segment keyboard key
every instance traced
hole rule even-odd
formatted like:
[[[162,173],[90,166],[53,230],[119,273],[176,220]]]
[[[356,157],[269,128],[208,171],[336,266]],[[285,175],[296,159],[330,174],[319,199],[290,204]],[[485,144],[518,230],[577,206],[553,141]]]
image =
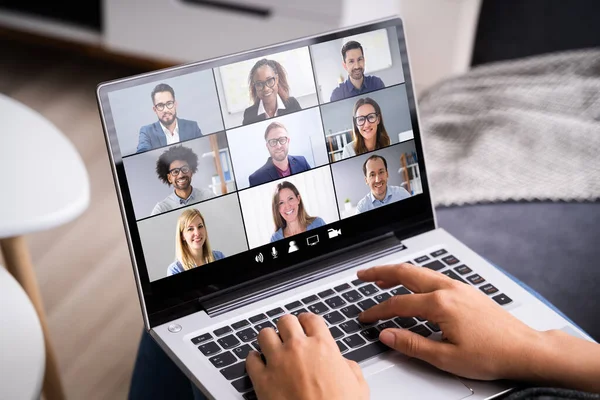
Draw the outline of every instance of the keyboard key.
[[[405,287],[401,286],[390,291],[390,292],[393,296],[400,295],[410,294],[413,292],[411,292],[407,289]]]
[[[261,349],[259,344],[256,340],[255,342],[252,342],[252,346],[259,352],[261,352]]]
[[[475,274],[468,277],[467,278],[468,281],[475,285],[481,284],[481,283],[485,282],[485,279],[478,274]]]
[[[432,322],[428,321],[429,322],[426,322],[427,327],[428,327],[434,332],[439,332],[441,331],[440,327],[436,324]]]
[[[207,343],[199,346],[198,349],[206,356],[210,356],[217,353],[221,351],[221,350],[218,345],[214,342],[209,342]]]
[[[432,257],[438,257],[442,255],[447,253],[447,251],[443,249],[442,249],[435,251],[432,253],[431,254]]]
[[[431,259],[427,256],[425,255],[420,257],[419,257],[414,260],[415,262],[416,263],[420,265],[421,264],[426,261],[430,260]]]
[[[316,295],[312,295],[302,299],[302,302],[305,304],[309,304],[319,300],[318,296]]]
[[[254,324],[267,318],[268,317],[264,314],[259,314],[250,318],[249,319],[250,322]]]
[[[360,332],[360,333],[363,337],[369,341],[373,341],[378,340],[379,336],[379,330],[378,330],[374,327],[367,329]]]
[[[423,265],[423,267],[436,271],[446,267],[443,263],[437,260],[436,260],[429,263]]]
[[[348,353],[344,354],[344,357],[350,360],[357,362],[361,362],[376,356],[385,352],[391,350],[390,348],[379,341],[376,341],[372,343],[359,349],[352,351]]]
[[[338,296],[334,296],[325,300],[325,304],[326,302],[328,306],[332,308],[338,308],[343,306],[347,304],[342,298]]]
[[[342,293],[342,298],[343,296],[345,300],[352,303],[353,302],[355,302],[363,298],[363,296],[359,294],[356,290],[352,290],[344,293]]]
[[[340,338],[344,336],[344,333],[338,328],[339,327],[333,326],[329,328],[331,334],[334,339],[336,339]]]
[[[236,390],[241,393],[249,390],[253,388],[251,380],[248,376],[246,376],[242,378],[232,382],[232,384]]]
[[[349,320],[340,324],[339,326],[342,330],[348,334],[356,332],[362,329],[362,326],[357,322],[353,320]]]
[[[218,342],[224,349],[228,349],[238,345],[241,342],[233,335],[229,335],[218,340]]]
[[[377,327],[380,331],[385,329],[392,328],[398,328],[398,326],[391,321],[387,321],[378,325]]]
[[[464,279],[460,278],[454,271],[450,270],[446,270],[441,273],[453,279],[463,283],[467,283]]]
[[[274,325],[278,325],[277,324],[279,320],[280,319],[284,316],[282,315],[280,316],[279,316],[273,319],[272,321]]]
[[[326,298],[331,296],[335,294],[335,291],[332,289],[328,289],[326,290],[319,293],[318,292],[318,296],[322,298]]]
[[[358,302],[357,305],[365,311],[370,308],[376,305],[377,304],[374,300],[370,299],[365,299],[365,300]]]
[[[421,322],[425,322],[427,320],[425,319],[420,317],[416,317],[417,320]]]
[[[231,380],[238,378],[246,374],[245,364],[245,360],[236,364],[230,366],[221,370],[220,371],[226,379]]]
[[[296,316],[296,317],[302,313],[308,312],[305,308],[301,308],[301,309],[296,310],[290,313],[293,315]]]
[[[218,368],[222,368],[232,364],[238,360],[233,356],[233,355],[230,351],[211,357],[209,360],[214,366]]]
[[[244,342],[249,342],[254,340],[258,335],[256,331],[252,328],[250,327],[236,333],[237,336]]]
[[[459,263],[460,261],[455,257],[451,255],[449,255],[447,256],[442,258],[442,262],[443,260],[447,265],[451,266]]]
[[[355,348],[363,345],[367,342],[357,334],[351,336],[343,338],[342,340],[344,344],[351,348]]]
[[[337,311],[333,311],[333,312],[323,315],[323,317],[329,324],[334,325],[344,320],[345,318]]]
[[[485,294],[490,295],[497,293],[499,291],[496,287],[489,283],[479,287],[479,289],[483,291]]]
[[[274,325],[269,321],[265,321],[255,325],[254,328],[257,332],[260,332],[262,329],[267,328],[271,328],[276,329],[275,325]]]
[[[324,303],[320,302],[318,303],[313,304],[309,306],[308,305],[308,310],[313,313],[319,315],[329,311],[329,309]]]
[[[199,344],[204,342],[213,338],[211,334],[210,333],[206,333],[191,339],[191,341],[195,344]]]
[[[351,282],[352,284],[352,285],[356,286],[360,286],[361,285],[365,282],[360,279],[356,279]]]
[[[292,310],[298,308],[302,306],[302,303],[299,301],[295,301],[286,305],[285,306],[286,309],[288,310]]]
[[[432,332],[426,327],[423,325],[419,325],[409,329],[411,331],[420,335],[424,337],[426,337],[430,336]]]
[[[334,288],[335,291],[339,293],[349,289],[352,287],[349,284],[345,283],[343,284],[339,285],[335,287]]]
[[[469,273],[473,271],[466,265],[460,265],[462,266],[455,267],[454,270],[458,272],[460,275],[464,275]]]
[[[217,336],[221,336],[227,333],[232,332],[232,330],[229,326],[225,326],[225,327],[218,329],[212,332]]]
[[[268,313],[265,313],[271,318],[277,315],[285,313],[284,312],[284,310],[280,307],[276,308],[266,312]]]
[[[247,326],[251,324],[247,321],[249,320],[243,320],[241,321],[240,321],[231,325],[231,327],[235,330],[237,330],[245,326]]]
[[[410,317],[399,317],[394,319],[394,322],[400,326],[401,327],[406,329],[412,327],[417,324],[417,322],[414,318]]]
[[[500,294],[493,297],[492,297],[498,304],[503,305],[507,304],[512,302],[512,298],[511,300],[509,297],[504,294]]]
[[[246,393],[243,396],[244,400],[258,400],[258,398],[255,392],[253,391]]]
[[[232,351],[238,358],[244,360],[247,356],[251,349],[250,345],[246,344],[242,345],[242,346],[234,348]]]
[[[338,340],[336,343],[341,353],[342,353],[348,350],[348,347],[342,343],[342,342]]]
[[[390,294],[386,293],[381,293],[373,297],[376,302],[381,303],[392,297]]]
[[[361,312],[359,308],[354,305],[349,305],[349,306],[341,308],[340,311],[349,319],[357,317],[360,313]]]
[[[369,284],[364,286],[363,286],[358,289],[363,295],[369,297],[379,291],[373,284]]]

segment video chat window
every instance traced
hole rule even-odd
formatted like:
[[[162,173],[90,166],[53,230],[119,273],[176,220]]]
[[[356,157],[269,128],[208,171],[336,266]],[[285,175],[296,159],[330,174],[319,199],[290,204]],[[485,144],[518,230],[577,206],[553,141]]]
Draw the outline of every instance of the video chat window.
[[[212,71],[208,70],[153,82],[109,93],[108,95],[113,113],[113,119],[121,153],[123,157],[208,135],[223,130],[223,126]],[[119,112],[115,110],[128,110],[125,112]]]
[[[230,128],[253,123],[302,110],[318,104],[309,52],[307,47],[301,48],[231,64],[214,69],[225,127]]]

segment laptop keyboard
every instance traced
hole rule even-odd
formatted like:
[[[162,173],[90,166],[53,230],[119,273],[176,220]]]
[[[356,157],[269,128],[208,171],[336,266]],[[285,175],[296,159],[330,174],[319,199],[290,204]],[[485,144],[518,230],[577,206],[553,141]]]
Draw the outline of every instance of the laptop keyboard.
[[[378,340],[379,332],[387,328],[404,328],[426,337],[441,331],[437,325],[421,318],[399,317],[373,324],[361,324],[357,318],[359,313],[396,295],[411,294],[409,290],[402,286],[383,290],[372,284],[356,279],[272,309],[268,311],[200,335],[190,340],[199,350],[243,396],[245,400],[256,399],[256,395],[252,390],[252,384],[245,371],[245,358],[252,349],[261,352],[257,340],[258,332],[267,327],[275,328],[279,318],[288,313],[296,316],[304,312],[309,312],[323,316],[342,354],[348,359],[360,362],[378,355],[391,349]],[[438,271],[451,278],[476,287],[502,306],[513,302],[509,297],[444,249],[440,249],[429,254],[415,258],[413,263]]]

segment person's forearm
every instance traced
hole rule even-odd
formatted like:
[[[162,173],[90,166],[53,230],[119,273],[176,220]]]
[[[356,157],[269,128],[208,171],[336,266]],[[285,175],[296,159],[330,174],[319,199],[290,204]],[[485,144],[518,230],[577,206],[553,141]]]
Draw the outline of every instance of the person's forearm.
[[[531,382],[574,389],[591,392],[600,392],[600,344],[577,338],[560,331],[553,331],[541,332],[539,342],[535,346],[527,363],[528,368],[524,370],[522,379]]]

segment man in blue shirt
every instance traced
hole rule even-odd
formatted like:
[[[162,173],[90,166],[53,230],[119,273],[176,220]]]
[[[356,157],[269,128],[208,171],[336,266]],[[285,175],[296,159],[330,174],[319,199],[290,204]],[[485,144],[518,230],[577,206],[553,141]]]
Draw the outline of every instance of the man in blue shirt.
[[[349,41],[343,46],[341,51],[343,59],[342,67],[348,72],[348,78],[332,91],[330,101],[340,100],[384,88],[385,86],[383,82],[379,77],[373,76],[368,76],[364,75],[365,63],[364,53],[361,44],[355,41]]]
[[[366,212],[397,201],[405,199],[411,196],[407,190],[398,186],[388,186],[387,182],[389,175],[387,169],[387,161],[382,157],[378,155],[372,155],[367,159],[363,165],[363,172],[365,176],[365,182],[370,188],[370,192],[357,203],[357,213]]]

